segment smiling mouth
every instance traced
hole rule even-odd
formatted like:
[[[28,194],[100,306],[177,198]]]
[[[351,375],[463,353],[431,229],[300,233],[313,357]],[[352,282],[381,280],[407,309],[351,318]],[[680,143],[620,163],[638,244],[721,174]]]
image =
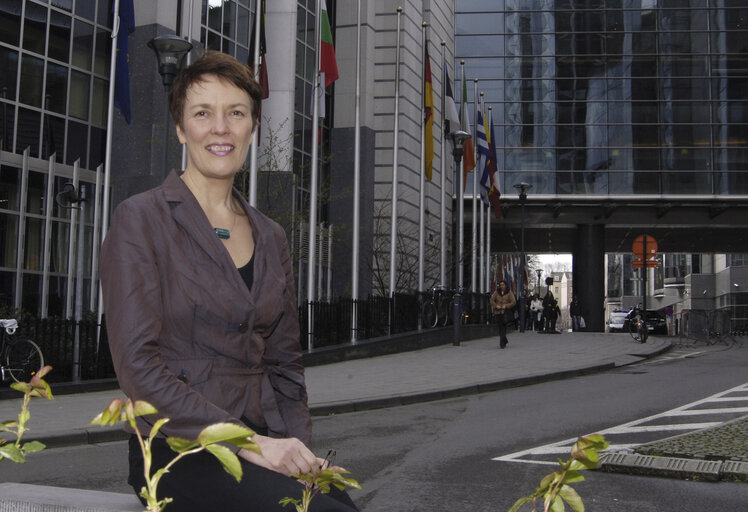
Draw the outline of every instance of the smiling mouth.
[[[208,147],[207,145],[207,150],[214,153],[227,153],[233,150],[235,146],[231,145],[209,145]]]

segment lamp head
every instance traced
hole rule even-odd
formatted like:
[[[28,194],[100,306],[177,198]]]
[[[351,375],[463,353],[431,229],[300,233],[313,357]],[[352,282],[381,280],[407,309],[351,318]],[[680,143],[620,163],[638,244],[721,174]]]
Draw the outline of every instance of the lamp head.
[[[462,149],[463,145],[466,140],[470,138],[470,135],[466,132],[462,130],[455,130],[449,134],[450,139],[455,149]]]
[[[532,185],[525,182],[522,182],[514,185],[514,188],[518,190],[520,200],[523,201],[527,198],[527,192],[533,188],[533,186]]]
[[[164,87],[168,92],[176,75],[181,68],[184,57],[194,46],[189,42],[176,35],[163,35],[154,37],[146,44],[155,52],[159,67],[159,72],[162,77]]]

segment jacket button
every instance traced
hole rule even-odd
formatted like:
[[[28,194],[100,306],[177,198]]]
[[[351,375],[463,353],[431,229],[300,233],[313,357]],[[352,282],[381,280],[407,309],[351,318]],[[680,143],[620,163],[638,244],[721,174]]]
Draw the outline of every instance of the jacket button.
[[[238,331],[241,333],[246,333],[248,330],[248,323],[246,322],[241,322],[238,327]]]

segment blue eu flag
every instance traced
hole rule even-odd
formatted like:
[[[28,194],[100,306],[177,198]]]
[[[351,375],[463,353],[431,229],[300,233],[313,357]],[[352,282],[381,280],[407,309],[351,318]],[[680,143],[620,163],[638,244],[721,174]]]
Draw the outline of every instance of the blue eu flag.
[[[129,67],[129,58],[128,37],[135,29],[134,9],[133,0],[120,0],[119,13],[120,23],[116,41],[117,46],[116,59],[115,86],[114,97],[114,105],[118,108],[128,124],[130,124],[131,120],[130,82]]]

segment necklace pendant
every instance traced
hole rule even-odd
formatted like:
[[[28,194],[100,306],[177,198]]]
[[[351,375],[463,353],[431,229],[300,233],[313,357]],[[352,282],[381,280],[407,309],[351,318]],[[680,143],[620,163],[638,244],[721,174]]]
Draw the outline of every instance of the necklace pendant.
[[[230,238],[230,231],[226,229],[220,228],[214,228],[214,230],[219,239],[226,240]]]

